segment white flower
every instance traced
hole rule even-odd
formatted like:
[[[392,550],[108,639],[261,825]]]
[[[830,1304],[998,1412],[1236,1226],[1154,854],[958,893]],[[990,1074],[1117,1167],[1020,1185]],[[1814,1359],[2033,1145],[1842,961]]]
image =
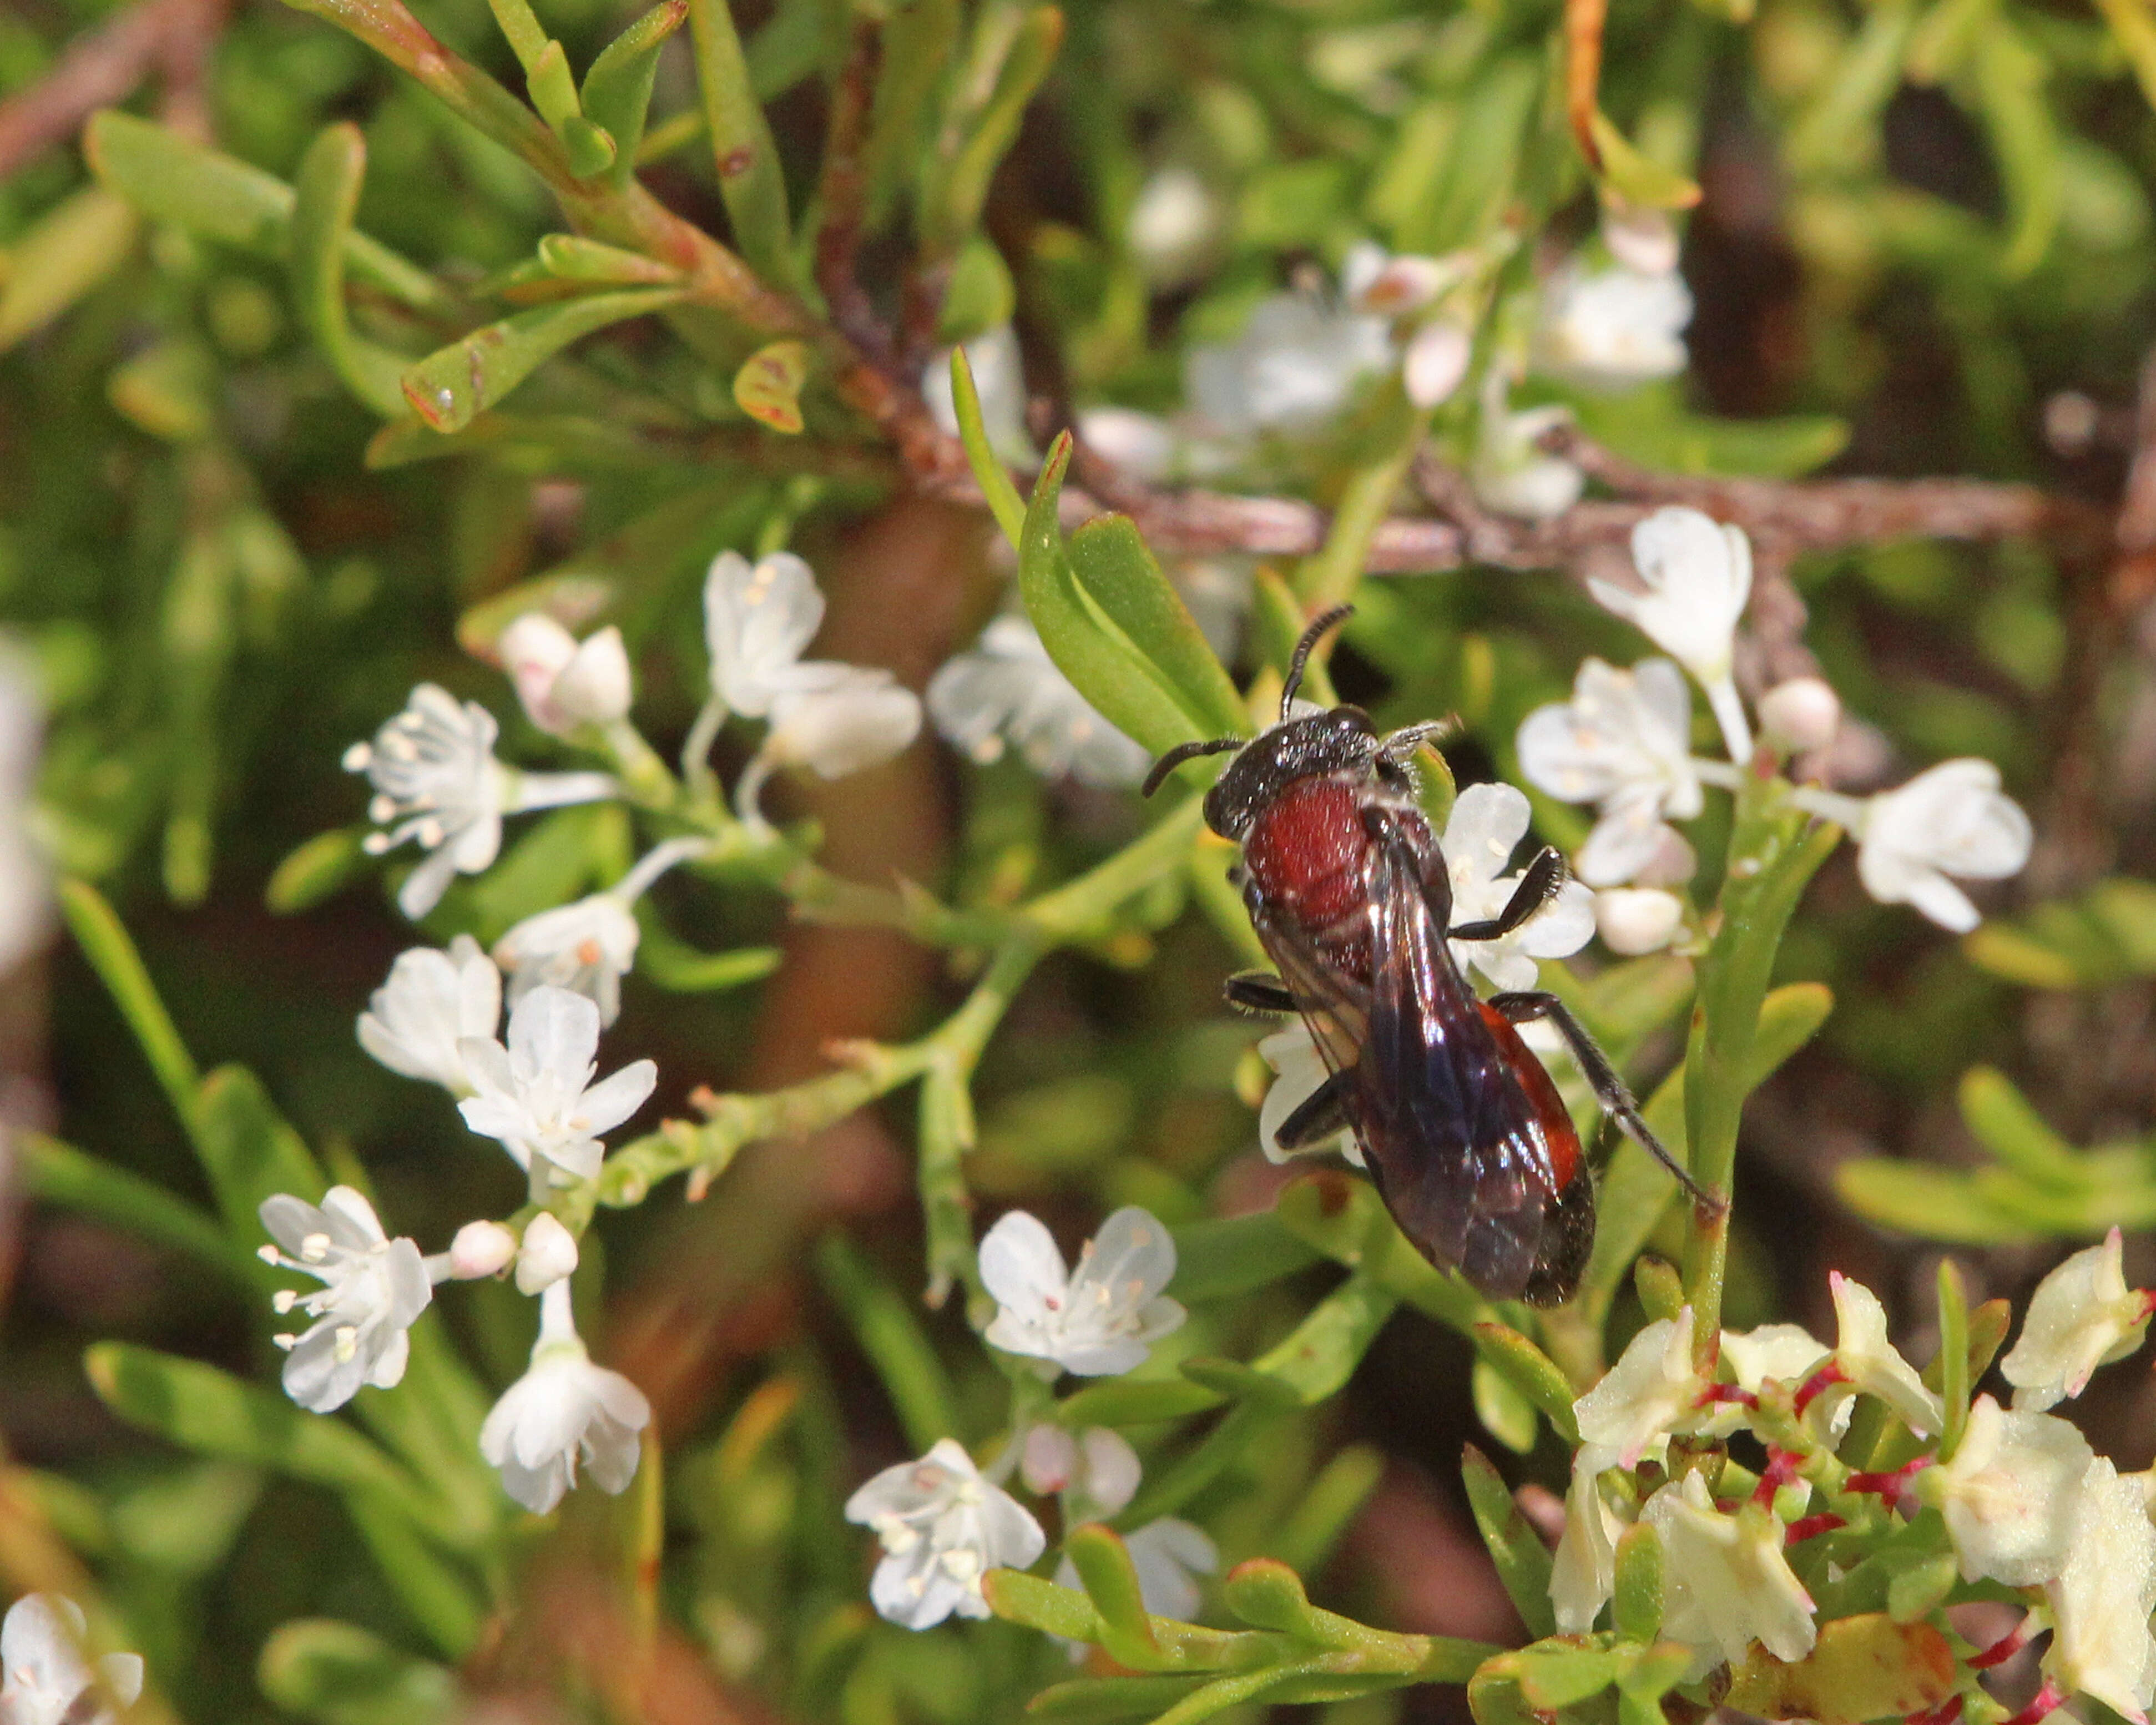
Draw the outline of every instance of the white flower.
[[[577,1240],[552,1213],[542,1210],[527,1223],[516,1255],[516,1284],[520,1292],[528,1295],[538,1294],[572,1274],[580,1260]]]
[[[2148,1632],[2151,1613],[2156,1610],[2156,1528],[2152,1528],[2138,1479],[2118,1476],[2110,1459],[2096,1457],[2082,1477],[2063,1572],[2046,1587],[2056,1630],[2044,1666],[2069,1689],[2089,1695],[2139,1725],[2156,1694],[2156,1642]]]
[[[1646,660],[1626,672],[1591,657],[1579,666],[1571,703],[1546,705],[1528,715],[1516,739],[1521,771],[1536,787],[1566,802],[1592,802],[1598,805],[1597,825],[1573,860],[1578,878],[1592,886],[1617,886],[1632,878],[1653,860],[1672,832],[1665,821],[1696,816],[1703,807],[1703,795],[1690,758],[1690,694],[1677,667],[1666,660]]]
[[[398,903],[408,917],[422,917],[438,903],[454,873],[475,874],[487,869],[499,852],[504,814],[606,798],[619,790],[613,778],[603,773],[527,773],[505,767],[493,755],[499,727],[492,716],[475,702],[459,703],[436,685],[415,686],[404,710],[384,723],[371,742],[355,743],[342,757],[346,770],[366,773],[374,789],[368,815],[383,829],[367,839],[369,853],[380,855],[412,839],[429,853],[399,888]]]
[[[1019,345],[1012,326],[1005,322],[963,344],[979,401],[983,424],[991,450],[1003,460],[1015,466],[1029,467],[1039,459],[1025,424],[1028,401]],[[951,372],[951,349],[944,348],[933,356],[921,377],[921,393],[940,429],[954,438],[959,432]]]
[[[325,1286],[311,1296],[281,1291],[274,1302],[280,1315],[297,1308],[316,1321],[302,1334],[275,1338],[288,1354],[282,1373],[283,1387],[294,1401],[316,1413],[328,1413],[346,1404],[363,1384],[388,1389],[402,1380],[408,1357],[408,1328],[432,1301],[429,1267],[412,1239],[388,1239],[367,1197],[351,1188],[336,1185],[325,1195],[320,1208],[286,1194],[272,1196],[259,1205],[259,1218],[278,1246],[264,1246],[259,1254],[267,1263],[317,1277]]]
[[[1993,1397],[1984,1394],[1973,1402],[1959,1445],[1951,1460],[1922,1471],[1917,1484],[1921,1497],[1941,1510],[1966,1580],[1989,1579],[2015,1587],[2048,1582],[2059,1576],[2066,1564],[2081,1484],[2094,1455],[2087,1442],[2070,1423],[2046,1414],[2003,1411]]]
[[[846,674],[826,686],[782,696],[772,709],[772,724],[758,757],[767,767],[806,767],[829,780],[840,778],[891,758],[913,742],[921,722],[921,701],[911,691],[896,684],[887,670],[849,666],[839,667]]]
[[[1696,1370],[1692,1361],[1693,1314],[1689,1304],[1673,1319],[1657,1320],[1641,1329],[1603,1378],[1573,1404],[1581,1440],[1578,1464],[1597,1472],[1612,1466],[1631,1468],[1648,1449],[1673,1433],[1690,1429],[1697,1421],[1708,1381]]]
[[[1266,298],[1253,311],[1240,336],[1232,344],[1195,346],[1184,361],[1185,394],[1192,408],[1209,426],[1224,434],[1250,436],[1270,432],[1307,434],[1321,428],[1344,408],[1361,379],[1389,367],[1394,357],[1389,319],[1339,308],[1309,294],[1282,294]]]
[[[1134,1497],[1142,1476],[1141,1461],[1131,1444],[1112,1428],[1088,1427],[1074,1437],[1065,1428],[1041,1422],[1029,1429],[1023,1450],[1021,1472],[1029,1489],[1040,1494],[1062,1494],[1065,1525],[1106,1519],[1122,1511]]]
[[[1920,1376],[1888,1340],[1885,1311],[1876,1296],[1867,1287],[1838,1271],[1831,1271],[1829,1280],[1839,1327],[1834,1360],[1846,1379],[1846,1389],[1868,1394],[1885,1402],[1917,1435],[1936,1435],[1943,1428],[1943,1409],[1938,1397],[1922,1384]],[[1837,1385],[1825,1393],[1838,1398],[1847,1391]]]
[[[31,815],[43,740],[43,706],[33,665],[10,644],[0,640],[0,972],[4,972],[45,941],[52,925],[51,866],[33,833]]]
[[[2015,1388],[2013,1404],[2017,1410],[2041,1410],[2082,1393],[2097,1366],[2127,1356],[2140,1346],[2151,1312],[2152,1296],[2128,1287],[2123,1276],[2122,1231],[2114,1225],[2102,1243],[2071,1255],[2046,1276],[2030,1298],[2017,1343],[1999,1363],[2003,1374]]]
[[[1989,880],[2011,876],[2027,862],[2031,844],[2031,825],[2024,810],[2001,793],[1997,767],[1984,760],[1963,757],[1935,766],[1897,789],[1869,798],[1859,831],[1858,873],[1868,893],[1883,903],[1906,902],[1951,932],[1967,932],[1981,920],[1973,903],[1948,877]]]
[[[1469,787],[1458,793],[1440,843],[1450,875],[1453,925],[1496,917],[1508,902],[1524,875],[1502,873],[1530,826],[1531,809],[1526,794],[1509,784],[1486,783]],[[1478,968],[1501,992],[1532,989],[1539,978],[1536,959],[1566,957],[1581,949],[1594,935],[1593,896],[1584,886],[1568,879],[1553,898],[1519,928],[1497,940],[1450,942],[1453,958],[1462,968]]]
[[[0,1669],[4,1669],[4,1682],[0,1682],[0,1720],[6,1725],[114,1725],[116,1714],[101,1702],[108,1698],[128,1707],[139,1697],[143,1686],[144,1662],[139,1655],[124,1652],[102,1656],[93,1667],[83,1651],[88,1624],[79,1605],[60,1595],[33,1592],[16,1600],[0,1623]]]
[[[1176,1249],[1165,1228],[1146,1210],[1132,1206],[1113,1212],[1081,1250],[1075,1270],[1067,1272],[1062,1255],[1046,1227],[1026,1211],[1008,1212],[985,1235],[978,1250],[981,1279],[999,1307],[984,1336],[989,1343],[1009,1353],[1033,1357],[1083,1376],[1112,1375],[1127,1372],[1147,1359],[1151,1343],[1180,1327],[1187,1315],[1179,1303],[1160,1294],[1175,1271]]]
[[[408,949],[395,960],[388,979],[371,997],[370,1008],[357,1020],[357,1037],[363,1049],[382,1065],[402,1075],[439,1085],[459,1096],[472,1090],[459,1045],[464,1039],[493,1037],[501,1021],[501,978],[495,967],[470,935],[459,935],[445,952],[428,948]]]
[[[518,617],[502,631],[495,648],[527,716],[536,727],[555,736],[567,736],[588,725],[608,725],[626,717],[633,696],[633,675],[619,629],[608,625],[580,643],[553,617],[536,611]]]
[[[1689,290],[1674,270],[1649,274],[1623,266],[1589,270],[1576,257],[1558,268],[1545,284],[1534,344],[1536,364],[1544,372],[1594,389],[1617,390],[1679,373],[1688,362],[1683,336],[1694,307]]]
[[[1487,376],[1476,442],[1467,474],[1476,500],[1491,511],[1532,521],[1544,521],[1563,513],[1578,501],[1585,486],[1585,474],[1575,463],[1540,449],[1539,439],[1571,420],[1563,407],[1546,406],[1515,413],[1509,408],[1502,369],[1492,366]]]
[[[1596,931],[1612,952],[1625,956],[1637,956],[1660,951],[1667,946],[1683,927],[1685,903],[1679,896],[1658,887],[1607,888],[1594,894],[1593,912]]]
[[[463,1224],[453,1238],[448,1255],[449,1276],[458,1280],[477,1280],[497,1275],[516,1258],[520,1242],[516,1235],[501,1223],[482,1219]]]
[[[991,1615],[980,1584],[988,1568],[1028,1568],[1045,1550],[1045,1538],[1035,1519],[1003,1489],[983,1478],[963,1445],[944,1438],[919,1460],[886,1468],[856,1490],[844,1507],[847,1519],[871,1527],[886,1553],[870,1581],[870,1601],[881,1617],[913,1630],[928,1630],[952,1615],[983,1620]]]
[[[1276,1075],[1261,1104],[1259,1126],[1261,1147],[1269,1160],[1281,1164],[1296,1157],[1337,1153],[1358,1167],[1366,1166],[1361,1147],[1351,1129],[1343,1128],[1327,1141],[1291,1151],[1279,1144],[1276,1134],[1295,1110],[1315,1093],[1331,1075],[1306,1026],[1299,1017],[1259,1041],[1256,1050]]]
[[[1479,262],[1472,252],[1460,252],[1441,257],[1389,254],[1374,243],[1362,241],[1351,247],[1342,261],[1340,275],[1341,295],[1350,310],[1394,318],[1422,310],[1474,275]]]
[[[1584,1452],[1575,1459],[1566,1499],[1566,1522],[1554,1553],[1548,1589],[1560,1634],[1587,1635],[1614,1591],[1616,1546],[1625,1524],[1604,1499],[1598,1486],[1600,1471],[1588,1466],[1589,1459]]]
[[[1151,483],[1163,483],[1173,475],[1183,451],[1181,440],[1169,423],[1156,415],[1111,404],[1081,409],[1075,417],[1078,436],[1091,451],[1131,476]]]
[[[1730,1368],[1737,1387],[1755,1397],[1769,1381],[1800,1387],[1831,1358],[1831,1349],[1799,1325],[1772,1322],[1746,1332],[1724,1331],[1721,1339],[1721,1358]],[[1820,1396],[1807,1409],[1808,1422],[1825,1435],[1838,1439],[1854,1417],[1854,1399],[1845,1396],[1835,1400]],[[1735,1430],[1742,1421],[1742,1408],[1730,1404],[1719,1418],[1710,1419],[1703,1429],[1718,1433]]]
[[[1734,631],[1748,603],[1753,578],[1749,540],[1740,527],[1722,525],[1696,509],[1666,506],[1637,523],[1631,536],[1631,555],[1645,590],[1640,592],[1590,578],[1589,592],[1605,608],[1632,622],[1711,691],[1730,677]]]
[[[1672,222],[1666,210],[1632,203],[1603,187],[1604,204],[1599,228],[1604,244],[1619,264],[1636,273],[1653,276],[1675,272],[1680,259],[1680,243]]]
[[[1777,1660],[1793,1663],[1810,1652],[1816,1639],[1813,1600],[1791,1570],[1784,1552],[1784,1525],[1768,1511],[1748,1505],[1732,1517],[1716,1509],[1702,1475],[1695,1471],[1658,1490],[1643,1507],[1640,1520],[1658,1530],[1665,1551],[1665,1637],[1691,1645],[1708,1663],[1741,1661],[1756,1640]]]
[[[598,1007],[583,996],[543,983],[521,999],[510,1015],[507,1046],[492,1040],[466,1039],[460,1047],[476,1093],[459,1106],[471,1130],[497,1139],[531,1175],[536,1194],[548,1183],[595,1175],[604,1152],[598,1138],[641,1108],[656,1084],[656,1067],[649,1059],[634,1062],[592,1085],[600,1027]]]
[[[540,1331],[526,1373],[501,1396],[482,1425],[479,1444],[483,1458],[499,1471],[506,1493],[534,1513],[547,1513],[575,1483],[580,1459],[593,1481],[608,1493],[621,1493],[634,1476],[639,1457],[640,1434],[650,1420],[647,1398],[626,1377],[593,1364],[574,1325],[568,1282],[553,1282],[542,1294]]]
[[[1767,691],[1758,701],[1758,711],[1763,732],[1787,752],[1799,753],[1823,748],[1832,742],[1840,725],[1841,705],[1837,693],[1823,679],[1811,675],[1788,679]]]
[[[1156,285],[1172,286],[1189,280],[1204,261],[1221,231],[1225,214],[1221,202],[1197,172],[1185,165],[1170,164],[1155,170],[1141,186],[1131,206],[1125,232],[1132,251],[1146,277]]]
[[[1137,784],[1151,764],[1147,751],[1104,720],[1055,665],[1029,619],[1008,614],[991,621],[972,650],[952,657],[932,677],[927,691],[927,710],[947,741],[976,761],[988,762],[1000,757],[1007,741],[1015,745],[1030,767],[1045,776],[1068,776],[1105,788]]]
[[[636,918],[619,893],[609,890],[528,917],[513,926],[495,944],[492,957],[509,975],[509,999],[513,1009],[535,987],[552,986],[582,994],[598,1005],[602,1025],[610,1025],[619,1014],[621,978],[633,966],[641,932]]]
[[[800,656],[821,625],[826,604],[808,563],[790,552],[773,552],[752,567],[738,552],[727,550],[710,564],[703,594],[712,692],[733,712],[749,717],[766,716],[779,698],[842,681],[846,667],[832,661],[803,661]]]

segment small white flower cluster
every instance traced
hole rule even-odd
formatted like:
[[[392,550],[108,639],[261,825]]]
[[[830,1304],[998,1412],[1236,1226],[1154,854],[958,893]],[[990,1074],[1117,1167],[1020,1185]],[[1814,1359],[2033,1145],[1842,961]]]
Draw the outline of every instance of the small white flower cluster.
[[[973,649],[956,655],[938,670],[927,690],[927,706],[938,731],[952,747],[983,765],[1001,757],[1007,745],[1014,745],[1029,766],[1045,777],[1067,777],[1086,784],[1110,788],[1137,785],[1152,763],[1147,751],[1101,716],[1054,663],[1029,619],[1009,614],[990,622]]]
[[[92,1663],[84,1651],[89,1627],[84,1613],[74,1601],[55,1594],[33,1593],[16,1599],[0,1625],[0,1725],[116,1725],[113,1703],[130,1708],[142,1692],[145,1667],[141,1656],[128,1652],[106,1654]]]
[[[1596,805],[1596,825],[1573,860],[1578,878],[1599,890],[1596,916],[1609,943],[1620,952],[1653,951],[1673,937],[1683,923],[1683,902],[1668,891],[1691,875],[1691,849],[1669,823],[1699,814],[1704,783],[1734,789],[1753,762],[1753,732],[1732,676],[1734,633],[1751,593],[1751,553],[1745,534],[1691,509],[1669,507],[1651,513],[1634,531],[1631,552],[1643,587],[1637,591],[1592,580],[1594,598],[1634,624],[1667,655],[1620,670],[1592,657],[1578,667],[1572,700],[1531,712],[1517,736],[1521,772],[1538,788],[1563,801]],[[1843,824],[1858,841],[1858,876],[1876,900],[1910,904],[1943,927],[1965,932],[1979,921],[1976,908],[1953,879],[1994,880],[2016,874],[2028,859],[2032,835],[2026,814],[2002,793],[1997,768],[1979,759],[1941,762],[1897,788],[1862,800],[1804,785],[1790,793],[1797,807]],[[1825,682],[1800,677],[1770,690],[1758,704],[1762,729],[1777,749],[1799,752],[1825,747],[1840,724],[1840,703]],[[1705,691],[1730,757],[1724,762],[1691,755],[1691,710],[1686,672]]]
[[[1947,1409],[1888,1338],[1884,1310],[1868,1289],[1838,1274],[1830,1280],[1840,1332],[1833,1349],[1788,1323],[1721,1337],[1721,1379],[1697,1366],[1691,1308],[1644,1327],[1601,1382],[1574,1404],[1581,1439],[1549,1589],[1560,1633],[1589,1634],[1614,1593],[1617,1541],[1635,1520],[1655,1527],[1663,1541],[1666,1596],[1662,1634],[1695,1649],[1695,1678],[1720,1663],[1742,1661],[1755,1640],[1784,1662],[1804,1658],[1817,1640],[1815,1606],[1788,1556],[1799,1542],[1871,1514],[1881,1533],[1936,1509],[1963,1579],[2043,1590],[2043,1603],[2012,1644],[2050,1627],[2046,1708],[2080,1692],[2138,1722],[2156,1696],[2156,1541],[2142,1476],[2120,1476],[2069,1422],[2041,1410],[2082,1389],[2097,1364],[2131,1352],[2144,1336],[2154,1296],[2126,1288],[2116,1229],[2103,1244],[2073,1255],[2041,1285],[2002,1371],[2016,1389],[2012,1410],[1978,1395],[1952,1453],[1939,1454]],[[1658,1463],[1671,1437],[1724,1437],[1743,1428],[1766,1443],[1769,1465],[1748,1500],[1717,1502],[1699,1470],[1666,1478]],[[1890,1474],[1852,1473],[1832,1452],[1858,1395],[1881,1401],[1922,1449]]]
[[[981,1579],[994,1567],[1028,1568],[1041,1557],[1047,1542],[1037,1519],[1002,1486],[1014,1467],[1036,1496],[1060,1495],[1065,1527],[1111,1518],[1133,1502],[1142,1474],[1138,1455],[1124,1438],[1106,1428],[1070,1429],[1043,1420],[1015,1433],[996,1464],[984,1474],[962,1445],[947,1437],[919,1459],[885,1469],[860,1487],[845,1505],[846,1517],[874,1531],[885,1552],[870,1583],[870,1601],[881,1616],[912,1630],[929,1629],[952,1615],[982,1619],[990,1615]],[[1183,1323],[1184,1308],[1162,1292],[1176,1269],[1174,1242],[1162,1224],[1142,1208],[1115,1211],[1069,1266],[1046,1227],[1025,1211],[1008,1212],[983,1237],[978,1253],[982,1282],[998,1303],[984,1337],[993,1347],[1029,1360],[1040,1377],[1121,1375],[1145,1363],[1152,1344]],[[1208,1536],[1190,1523],[1163,1517],[1125,1536],[1147,1609],[1185,1618],[1197,1609],[1197,1576],[1215,1570],[1219,1556]]]

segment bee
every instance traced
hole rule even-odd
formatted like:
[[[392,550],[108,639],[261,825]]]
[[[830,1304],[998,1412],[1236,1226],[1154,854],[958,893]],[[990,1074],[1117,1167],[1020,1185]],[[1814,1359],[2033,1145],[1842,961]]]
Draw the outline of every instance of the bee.
[[[1350,704],[1293,717],[1294,701],[1312,649],[1353,609],[1341,606],[1315,619],[1296,644],[1281,696],[1280,722],[1255,740],[1226,738],[1178,745],[1155,762],[1143,788],[1150,796],[1180,764],[1197,757],[1235,752],[1202,804],[1209,828],[1242,847],[1237,878],[1255,930],[1279,973],[1241,973],[1225,984],[1230,1003],[1260,1014],[1300,1014],[1330,1075],[1276,1133],[1283,1149],[1306,1148],[1350,1128],[1394,1222],[1432,1264],[1459,1273],[1486,1296],[1552,1307],[1572,1296],[1590,1256],[1596,1224],[1594,1177],[1558,1090],[1516,1026],[1545,1019],[1563,1036],[1609,1118],[1673,1172],[1700,1204],[1713,1204],[1656,1137],[1623,1080],[1583,1024],[1554,994],[1531,990],[1480,998],[1454,962],[1449,941],[1495,941],[1515,932],[1550,902],[1568,878],[1560,854],[1544,847],[1496,916],[1455,925],[1447,861],[1415,798],[1414,752],[1451,727],[1450,720],[1419,723],[1381,737],[1367,712]]]

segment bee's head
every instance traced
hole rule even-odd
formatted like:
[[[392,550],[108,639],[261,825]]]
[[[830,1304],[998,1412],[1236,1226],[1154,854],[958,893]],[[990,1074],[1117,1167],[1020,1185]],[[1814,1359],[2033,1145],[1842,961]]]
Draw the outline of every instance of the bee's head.
[[[1292,717],[1295,701],[1310,655],[1323,634],[1353,613],[1343,605],[1325,612],[1312,622],[1297,643],[1285,679],[1280,706],[1281,721],[1252,741],[1228,737],[1179,745],[1158,758],[1144,783],[1143,793],[1150,796],[1174,768],[1192,757],[1235,751],[1235,757],[1206,794],[1203,810],[1209,826],[1224,837],[1240,840],[1248,834],[1260,811],[1296,779],[1346,770],[1371,771],[1379,755],[1377,733],[1368,713],[1349,704]]]

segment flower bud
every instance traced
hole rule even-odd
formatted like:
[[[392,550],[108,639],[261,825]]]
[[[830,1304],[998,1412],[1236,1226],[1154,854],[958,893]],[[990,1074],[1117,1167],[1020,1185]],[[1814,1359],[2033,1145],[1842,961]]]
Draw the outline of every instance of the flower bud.
[[[1681,250],[1674,224],[1666,212],[1606,195],[1601,225],[1602,237],[1612,256],[1627,268],[1646,275],[1665,275],[1677,269]]]
[[[517,1237],[510,1229],[494,1220],[476,1220],[463,1225],[454,1237],[449,1253],[451,1275],[458,1280],[476,1280],[495,1275],[506,1267],[517,1252]]]
[[[1409,401],[1418,408],[1431,409],[1451,397],[1466,377],[1472,355],[1473,343],[1470,331],[1455,321],[1441,317],[1422,326],[1409,342],[1404,361],[1404,387]]]
[[[1079,1464],[1076,1442],[1066,1428],[1040,1422],[1029,1429],[1023,1450],[1020,1472],[1029,1489],[1037,1495],[1044,1496],[1061,1491],[1069,1483]]]
[[[1825,747],[1832,742],[1840,721],[1841,708],[1838,696],[1825,680],[1811,675],[1790,679],[1769,690],[1758,702],[1758,714],[1763,730],[1768,739],[1791,752],[1804,752]]]
[[[552,1213],[542,1211],[527,1224],[516,1256],[516,1283],[521,1292],[536,1295],[570,1275],[577,1267],[579,1255],[576,1240]]]
[[[1627,956],[1639,956],[1660,950],[1668,944],[1682,927],[1684,903],[1674,894],[1652,888],[1615,888],[1595,894],[1594,911],[1597,930],[1604,942],[1613,952]]]
[[[536,726],[552,735],[565,735],[585,725],[608,723],[625,716],[632,698],[632,678],[628,657],[619,630],[610,626],[579,644],[558,621],[542,613],[530,613],[516,619],[500,636],[496,649],[528,716]]]

